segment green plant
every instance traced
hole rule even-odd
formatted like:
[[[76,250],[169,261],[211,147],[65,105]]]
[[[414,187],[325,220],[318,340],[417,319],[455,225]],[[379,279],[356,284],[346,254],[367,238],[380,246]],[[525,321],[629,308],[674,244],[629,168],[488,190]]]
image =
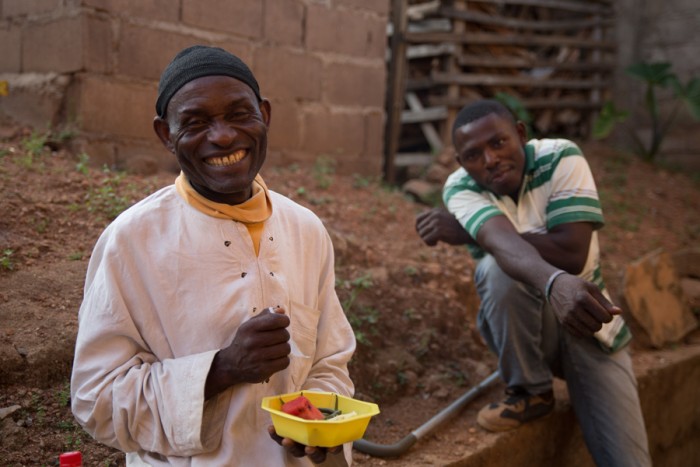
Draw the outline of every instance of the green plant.
[[[356,188],[365,188],[369,187],[372,183],[372,179],[370,177],[366,177],[356,173],[354,174],[353,175],[353,187]]]
[[[62,389],[58,391],[57,396],[58,402],[60,407],[68,407],[70,402],[70,383],[65,382]]]
[[[654,63],[640,62],[630,66],[625,70],[628,75],[645,83],[645,93],[643,103],[651,128],[651,137],[646,144],[633,129],[627,128],[635,146],[634,152],[646,160],[653,161],[660,150],[664,139],[682,104],[685,104],[693,118],[700,120],[700,78],[690,78],[686,84],[682,83],[678,77],[672,70],[672,64],[665,62],[658,62]],[[607,137],[617,125],[626,121],[630,115],[629,111],[617,109],[612,102],[606,102],[594,124],[592,133],[594,138],[599,139]],[[671,111],[664,116],[660,112],[658,89],[670,89],[674,102]]]
[[[313,167],[313,177],[315,180],[318,187],[324,189],[329,188],[332,183],[332,176],[335,172],[335,160],[328,156],[319,156],[316,160]]]
[[[74,261],[78,261],[83,259],[85,255],[84,254],[83,252],[77,251],[79,252],[74,252],[69,255],[68,258],[69,260]]]
[[[349,289],[349,294],[347,298],[342,301],[342,306],[347,315],[351,311],[356,300],[359,294],[362,290],[368,289],[373,285],[371,276],[370,274],[366,274],[350,281],[337,279],[336,283],[336,287],[340,286],[345,289]]]
[[[109,175],[102,180],[97,187],[91,189],[86,195],[87,207],[88,211],[92,213],[99,213],[105,216],[109,221],[115,218],[131,204],[128,198],[120,193],[120,186],[125,176],[123,172],[111,172],[106,166],[102,171]]]
[[[494,95],[494,99],[500,102],[511,110],[515,116],[517,120],[522,121],[526,126],[528,135],[532,135],[532,117],[522,101],[513,95],[503,92],[499,92]]]
[[[12,257],[15,252],[11,249],[4,249],[0,258],[0,268],[6,270],[14,270],[14,265],[12,261]]]
[[[22,140],[21,143],[25,150],[30,153],[34,156],[38,156],[42,153],[44,146],[49,138],[51,132],[43,132],[41,133],[35,130],[31,134],[28,138]]]
[[[78,155],[78,162],[77,162],[75,167],[77,171],[84,175],[88,175],[89,169],[88,165],[89,161],[89,155],[84,152],[83,152]]]

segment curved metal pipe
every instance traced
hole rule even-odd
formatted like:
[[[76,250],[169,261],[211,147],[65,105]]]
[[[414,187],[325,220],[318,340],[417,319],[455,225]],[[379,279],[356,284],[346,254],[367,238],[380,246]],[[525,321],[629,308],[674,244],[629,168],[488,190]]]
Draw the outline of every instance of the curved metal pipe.
[[[404,453],[420,439],[430,433],[443,423],[451,418],[455,415],[469,402],[498,379],[498,371],[495,371],[448,406],[434,416],[425,423],[394,444],[388,445],[373,443],[364,439],[357,440],[353,443],[353,447],[359,451],[377,457],[397,457]]]

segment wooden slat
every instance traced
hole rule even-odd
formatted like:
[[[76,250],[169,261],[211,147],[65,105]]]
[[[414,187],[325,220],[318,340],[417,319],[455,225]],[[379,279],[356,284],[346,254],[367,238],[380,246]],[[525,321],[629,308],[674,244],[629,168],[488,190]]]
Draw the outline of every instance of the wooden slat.
[[[403,111],[401,115],[401,120],[402,124],[419,123],[445,119],[447,115],[447,109],[444,107],[430,107],[419,110],[413,110]]]
[[[397,153],[395,159],[395,165],[398,167],[403,167],[419,165],[420,166],[427,166],[431,164],[433,160],[433,155],[428,153]]]
[[[615,25],[614,19],[610,18],[592,18],[568,20],[549,21],[541,20],[527,20],[491,15],[475,11],[462,11],[447,7],[441,7],[439,13],[445,16],[455,19],[459,19],[482,25],[497,26],[507,27],[521,30],[542,31],[567,31],[594,28],[595,27],[610,27]]]
[[[423,133],[426,139],[430,145],[433,152],[438,153],[442,150],[442,140],[431,122],[423,122],[420,126]],[[413,111],[420,111],[424,110],[424,107],[415,93],[407,92],[406,95],[406,101],[409,107]],[[440,107],[444,112],[446,116],[447,113],[446,107],[442,106]]]
[[[561,0],[471,0],[476,2],[494,4],[499,6],[508,5],[519,5],[540,7],[578,12],[598,13],[603,14],[612,12],[609,6],[598,4],[588,1],[582,1],[578,2]]]
[[[384,179],[389,183],[395,183],[395,171],[394,156],[398,151],[401,128],[401,114],[404,104],[405,83],[408,72],[407,60],[405,56],[407,44],[403,36],[407,28],[407,17],[406,12],[407,0],[392,0],[392,18],[393,32],[390,43],[391,53],[391,58],[388,69],[388,81],[389,85],[387,101],[387,118],[385,130],[385,149],[383,169]]]
[[[551,68],[558,71],[596,71],[613,72],[615,65],[612,61],[590,62],[562,62],[538,60],[529,60],[518,57],[500,56],[501,57],[466,55],[462,55],[457,58],[460,66],[492,68],[514,68],[518,69],[523,68]]]
[[[435,83],[447,85],[454,84],[473,86],[517,86],[547,88],[576,89],[584,89],[601,88],[606,86],[610,83],[605,80],[570,79],[556,78],[539,79],[525,76],[515,76],[480,74],[450,74],[439,72],[434,72],[431,76]]]
[[[417,44],[424,43],[458,43],[468,45],[504,45],[525,47],[530,46],[567,46],[611,50],[615,50],[615,43],[611,41],[600,40],[600,41],[568,36],[542,36],[527,34],[508,34],[504,35],[488,33],[468,33],[458,34],[442,32],[431,32],[429,33],[406,33],[405,38],[409,43]]]
[[[581,100],[565,99],[529,99],[525,98],[519,100],[527,110],[554,109],[599,110],[603,104]],[[428,100],[429,105],[434,106],[445,106],[455,108],[461,108],[474,100],[471,98],[467,98],[449,99],[445,96],[430,96]]]
[[[433,57],[452,54],[454,53],[456,48],[454,44],[440,43],[442,44],[425,44],[409,46],[406,51],[406,56],[408,60],[415,59]]]

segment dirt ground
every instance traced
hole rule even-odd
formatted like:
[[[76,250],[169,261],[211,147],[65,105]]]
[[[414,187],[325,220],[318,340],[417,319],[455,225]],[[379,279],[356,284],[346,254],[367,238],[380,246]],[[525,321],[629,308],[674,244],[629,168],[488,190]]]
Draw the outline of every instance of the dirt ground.
[[[91,250],[101,230],[121,210],[152,191],[173,181],[174,173],[144,177],[90,167],[87,159],[71,152],[60,134],[47,138],[29,129],[2,127],[0,141],[0,466],[56,465],[61,451],[82,450],[86,465],[123,465],[122,454],[93,442],[73,420],[69,406],[69,376],[84,276]],[[337,176],[328,161],[319,160],[313,167],[266,168],[262,173],[270,187],[315,210],[330,231],[336,248],[338,293],[357,334],[358,348],[350,367],[359,398],[379,403],[381,413],[370,422],[365,438],[376,443],[393,444],[410,433],[496,369],[475,328],[474,319],[478,303],[471,279],[472,263],[465,250],[443,245],[425,247],[414,232],[414,215],[426,208],[374,180],[356,176]],[[700,237],[700,178],[696,175],[644,163],[631,155],[600,145],[583,145],[599,186],[607,223],[601,234],[605,277],[613,296],[618,298],[625,264],[661,247],[670,251],[697,245]],[[465,433],[448,424],[399,459],[379,459],[355,452],[356,465],[445,465],[484,442],[488,435],[473,423],[474,412],[503,389],[497,386],[471,404],[459,417],[469,421]],[[645,350],[638,342],[632,344],[635,356],[642,356]]]

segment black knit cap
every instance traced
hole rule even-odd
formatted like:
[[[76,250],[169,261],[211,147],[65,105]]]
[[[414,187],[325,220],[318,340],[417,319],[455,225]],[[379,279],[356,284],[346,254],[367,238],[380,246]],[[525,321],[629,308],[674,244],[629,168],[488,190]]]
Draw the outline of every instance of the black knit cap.
[[[165,117],[168,104],[173,95],[183,86],[189,82],[200,77],[216,75],[230,76],[241,81],[249,86],[255,93],[259,101],[261,99],[258,83],[247,65],[238,57],[220,48],[200,45],[195,45],[182,50],[173,59],[163,72],[159,83],[156,110],[158,116]]]

